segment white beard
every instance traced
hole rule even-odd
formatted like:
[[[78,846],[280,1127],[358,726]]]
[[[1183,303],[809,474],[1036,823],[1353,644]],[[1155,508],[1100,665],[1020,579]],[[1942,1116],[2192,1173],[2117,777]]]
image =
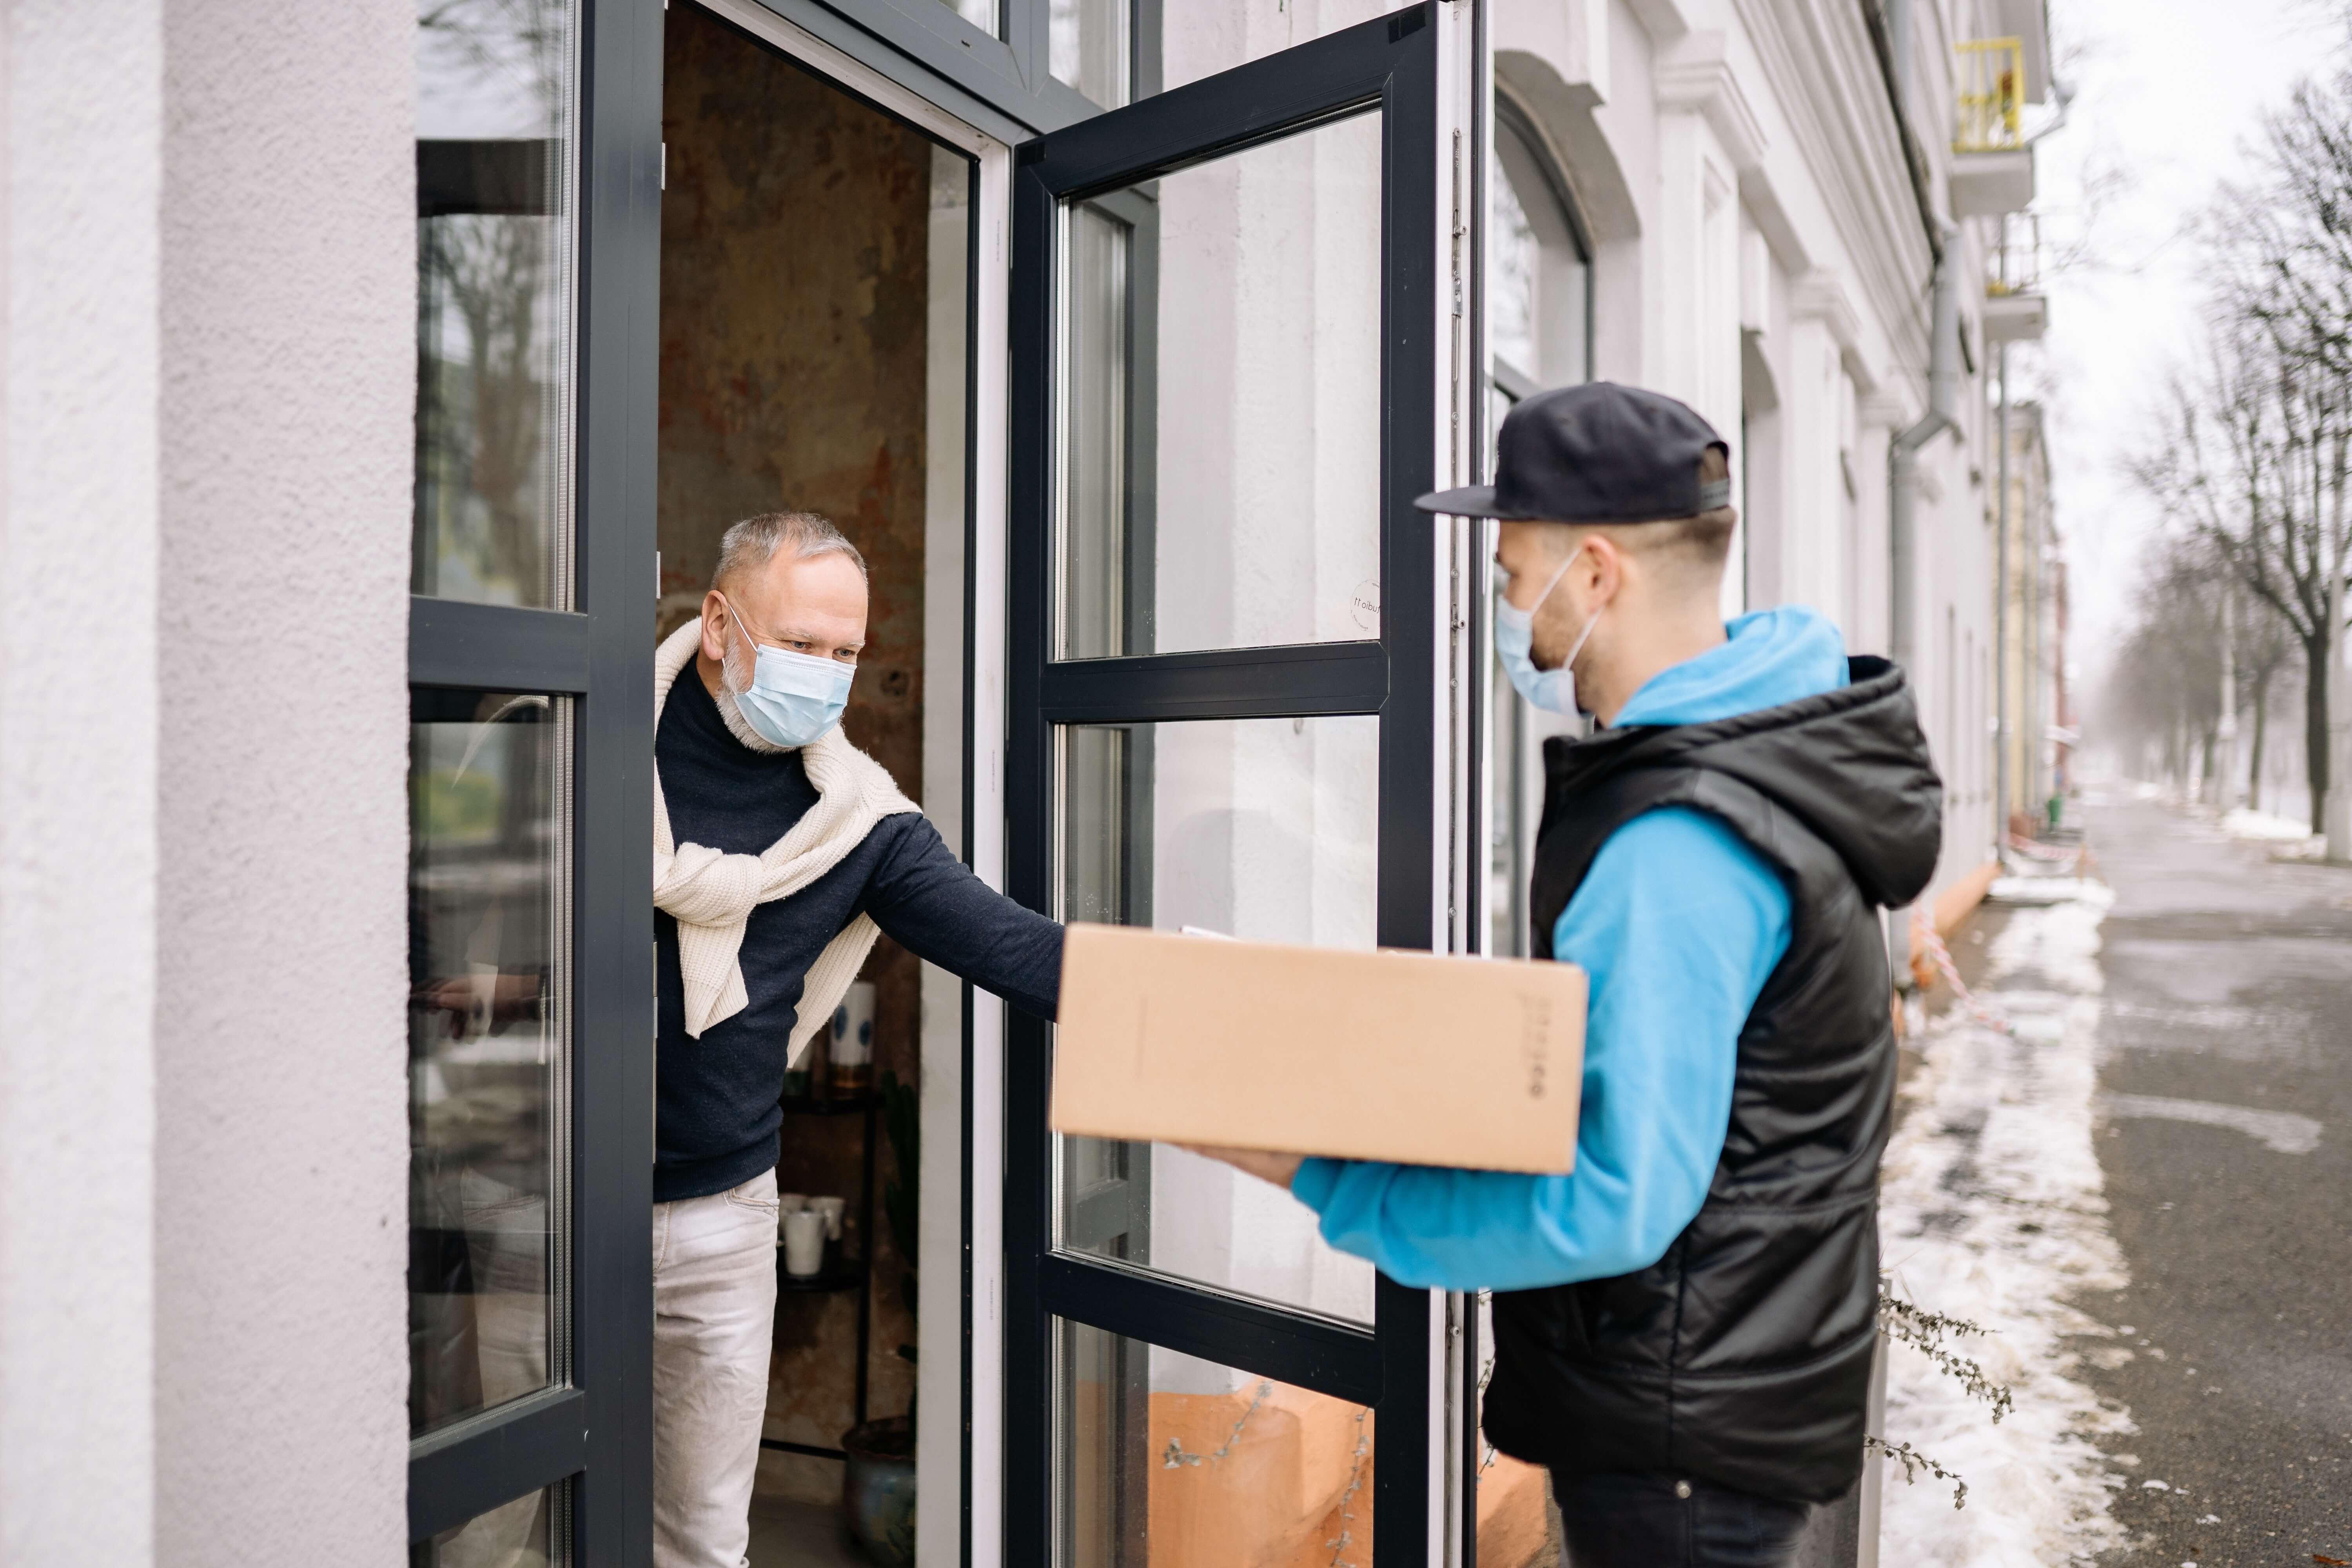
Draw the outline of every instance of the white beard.
[[[716,706],[723,722],[732,736],[748,749],[760,753],[779,754],[793,748],[781,747],[760,734],[744,717],[735,696],[737,688],[732,658],[722,663],[722,674],[719,690],[713,694]]]

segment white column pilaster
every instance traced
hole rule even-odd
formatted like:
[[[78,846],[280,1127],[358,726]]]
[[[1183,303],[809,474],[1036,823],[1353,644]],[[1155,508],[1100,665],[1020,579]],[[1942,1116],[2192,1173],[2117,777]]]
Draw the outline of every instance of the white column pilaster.
[[[163,0],[11,0],[0,12],[0,261],[5,315],[0,332],[0,1563],[134,1565],[154,1562],[153,1269],[157,668],[158,195],[163,131]]]

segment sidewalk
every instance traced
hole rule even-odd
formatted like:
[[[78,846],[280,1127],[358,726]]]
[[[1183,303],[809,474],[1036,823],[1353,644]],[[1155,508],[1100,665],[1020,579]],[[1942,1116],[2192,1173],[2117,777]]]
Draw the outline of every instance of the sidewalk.
[[[2094,1151],[2096,1041],[2103,1005],[2097,955],[2108,894],[2097,883],[2053,882],[2054,902],[1985,905],[1953,935],[1956,962],[1987,1014],[2008,1026],[1990,1027],[1938,986],[1927,1026],[1912,1039],[1883,1184],[1882,1254],[1893,1293],[1923,1308],[1998,1331],[1948,1345],[2011,1392],[2015,1408],[1996,1426],[1989,1406],[1910,1345],[1891,1346],[1885,1439],[1906,1443],[1966,1482],[1967,1507],[1954,1510],[1954,1485],[1922,1473],[1906,1485],[1899,1467],[1886,1461],[1879,1562],[1890,1564],[2011,1565],[2060,1563],[2121,1542],[2098,1442],[2128,1428],[2127,1416],[2104,1403],[2084,1377],[2085,1351],[2113,1332],[2068,1300],[2122,1282],[2123,1262],[2108,1227],[2101,1172]]]
[[[2111,884],[2066,889],[2053,902],[1991,902],[1954,936],[1959,971],[2002,1029],[1950,1005],[1947,987],[1906,1064],[1900,1123],[1887,1159],[1882,1238],[1897,1294],[1997,1331],[1950,1346],[2012,1391],[2015,1411],[2000,1422],[1915,1349],[1893,1352],[1887,1429],[1967,1481],[1968,1508],[1954,1511],[1949,1485],[1889,1471],[1880,1561],[1892,1563],[2299,1563],[2352,1557],[2352,1359],[2346,1350],[2352,1239],[2342,1212],[2352,1173],[2352,872],[2309,862],[2308,847],[2266,823],[2218,823],[2119,795],[2090,812],[2089,844]]]

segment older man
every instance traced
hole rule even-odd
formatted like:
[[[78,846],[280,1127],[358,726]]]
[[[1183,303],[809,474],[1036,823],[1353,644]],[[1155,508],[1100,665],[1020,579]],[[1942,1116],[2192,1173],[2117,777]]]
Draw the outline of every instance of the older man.
[[[812,513],[773,513],[743,520],[728,529],[700,618],[670,636],[656,652],[656,904],[658,952],[658,1056],[654,1231],[655,1561],[662,1568],[741,1568],[764,1408],[774,1306],[780,1098],[785,1067],[829,1016],[881,930],[923,958],[1048,1017],[1057,994],[1062,928],[992,891],[955,858],[919,807],[837,728],[866,637],[868,595],[863,558],[834,525]]]

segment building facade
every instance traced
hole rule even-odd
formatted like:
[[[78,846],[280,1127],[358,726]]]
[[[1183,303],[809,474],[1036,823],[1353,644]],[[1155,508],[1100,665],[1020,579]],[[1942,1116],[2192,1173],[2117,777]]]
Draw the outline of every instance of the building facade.
[[[2011,412],[2007,550],[1996,553],[2004,566],[1997,616],[2004,638],[2000,655],[2001,690],[1994,721],[2002,742],[2002,776],[1996,781],[2003,817],[2013,834],[2032,837],[2034,824],[2046,820],[2048,800],[2064,790],[2074,720],[2067,700],[2063,657],[2066,625],[2065,566],[2050,494],[2050,460],[2042,408],[2036,402],[2018,404]]]
[[[1732,439],[1742,528],[1725,612],[1806,602],[1909,668],[1950,800],[1941,886],[1993,853],[1996,342],[2018,335],[2000,227],[2032,189],[2023,119],[2048,87],[2040,0],[133,0],[102,8],[23,0],[5,10],[6,365],[0,471],[0,1555],[11,1563],[644,1563],[649,1539],[652,646],[697,604],[727,521],[787,505],[835,517],[873,565],[874,633],[846,722],[981,875],[1048,913],[1336,945],[1518,952],[1545,731],[1494,671],[1486,533],[1414,517],[1413,494],[1480,478],[1499,414],[1533,389],[1602,376],[1681,395]],[[1050,1031],[884,942],[872,961],[871,1060],[846,1038],[784,1096],[783,1184],[845,1198],[844,1237],[821,1270],[782,1279],[753,1562],[813,1549],[863,1425],[911,1414],[916,1562],[1077,1564],[1533,1562],[1542,1550],[1541,1477],[1493,1461],[1475,1435],[1481,1304],[1400,1286],[1325,1247],[1286,1197],[1174,1150],[1056,1138],[1044,1123]]]

